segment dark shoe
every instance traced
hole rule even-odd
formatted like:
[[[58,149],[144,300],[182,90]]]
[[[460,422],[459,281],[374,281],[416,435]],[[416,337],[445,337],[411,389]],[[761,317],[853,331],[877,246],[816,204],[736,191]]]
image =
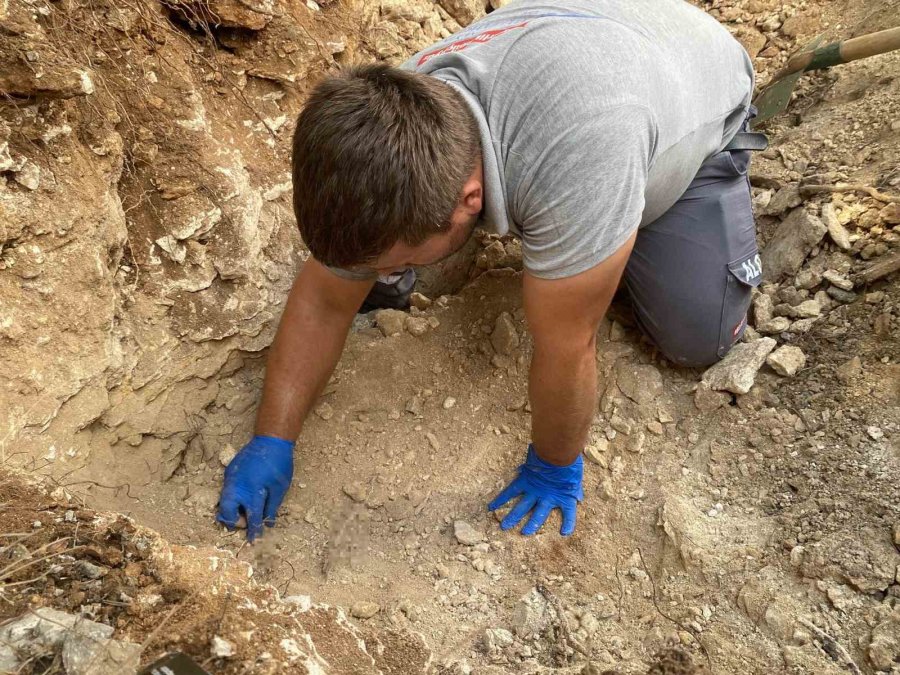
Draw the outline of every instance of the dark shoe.
[[[366,313],[378,309],[397,309],[401,310],[409,308],[409,300],[416,282],[416,274],[414,269],[410,268],[391,275],[384,280],[378,279],[357,313]]]

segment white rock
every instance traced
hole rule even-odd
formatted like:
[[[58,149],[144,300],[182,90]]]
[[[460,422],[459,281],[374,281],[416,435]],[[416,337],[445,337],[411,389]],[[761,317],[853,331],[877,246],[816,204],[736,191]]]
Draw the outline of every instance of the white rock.
[[[770,320],[762,324],[757,324],[756,328],[758,332],[766,335],[779,334],[788,330],[791,326],[791,321],[786,317],[775,317]]]
[[[459,543],[468,546],[473,546],[485,540],[484,535],[465,521],[458,520],[454,522],[454,535]]]
[[[15,181],[29,190],[34,191],[40,186],[40,167],[33,162],[27,161],[18,172],[12,174]]]
[[[774,304],[770,295],[763,293],[758,293],[753,301],[754,317],[754,323],[757,329],[771,321],[773,318]]]
[[[380,611],[380,607],[376,603],[361,601],[353,604],[351,608],[351,615],[356,618],[365,619],[371,618]]]
[[[430,308],[433,304],[432,300],[426,296],[418,292],[413,292],[410,296],[410,305],[418,309],[423,310]]]
[[[291,595],[283,598],[283,602],[296,606],[300,612],[305,612],[312,608],[312,603],[310,595]]]
[[[780,375],[789,377],[795,375],[797,371],[805,366],[806,360],[806,356],[800,348],[790,345],[786,345],[779,348],[767,356],[766,362],[771,367]]]
[[[835,270],[828,270],[823,273],[823,278],[833,285],[842,290],[847,291],[852,291],[854,287],[853,282],[849,279]]]
[[[521,638],[540,635],[549,625],[550,621],[548,602],[537,589],[533,589],[519,600],[513,612],[511,622],[514,633]]]
[[[211,645],[211,654],[216,657],[221,658],[226,658],[234,655],[234,645],[229,641],[217,635],[212,638]]]
[[[408,332],[414,336],[420,337],[429,331],[430,325],[427,319],[423,317],[418,317],[408,316],[405,323],[405,327]]]
[[[585,456],[590,460],[595,463],[605,467],[608,463],[605,455],[608,449],[609,443],[606,439],[601,437],[586,447],[584,451]]]
[[[835,244],[843,250],[849,250],[852,246],[849,231],[839,222],[835,208],[831,202],[822,205],[821,212],[821,219],[826,226],[830,237]]]
[[[513,644],[514,638],[511,632],[502,628],[490,628],[485,630],[482,636],[482,643],[485,651],[489,653]]]
[[[707,370],[703,375],[702,380],[708,384],[711,389],[723,391],[729,391],[736,394],[747,394],[754,384],[756,375],[768,356],[777,344],[774,339],[766,337],[752,342],[736,344],[724,359]]]
[[[802,302],[793,308],[793,314],[795,318],[806,319],[816,317],[821,314],[821,307],[819,303],[816,299],[812,298]]]
[[[67,635],[62,649],[62,661],[67,675],[134,675],[140,662],[141,646],[130,642],[106,639],[90,633],[86,634],[76,628]]]
[[[877,441],[883,438],[884,436],[883,430],[877,426],[869,426],[866,431],[870,438]]]
[[[230,463],[237,453],[236,449],[230,444],[226,443],[221,449],[218,454],[218,458],[222,467],[227,467]]]
[[[818,271],[807,268],[800,271],[796,276],[794,280],[794,286],[799,289],[804,289],[809,290],[819,285],[822,280],[822,276]]]
[[[399,335],[404,331],[405,323],[408,315],[400,310],[390,309],[377,310],[375,314],[376,325],[380,328],[383,334],[387,337]]]

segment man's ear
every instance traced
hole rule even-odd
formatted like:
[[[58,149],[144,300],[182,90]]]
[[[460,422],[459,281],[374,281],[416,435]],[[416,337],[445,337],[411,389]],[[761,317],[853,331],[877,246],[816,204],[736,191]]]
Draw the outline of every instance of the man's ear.
[[[466,182],[463,187],[461,194],[460,205],[465,211],[471,215],[477,215],[481,212],[483,205],[483,174],[480,162],[476,169]]]

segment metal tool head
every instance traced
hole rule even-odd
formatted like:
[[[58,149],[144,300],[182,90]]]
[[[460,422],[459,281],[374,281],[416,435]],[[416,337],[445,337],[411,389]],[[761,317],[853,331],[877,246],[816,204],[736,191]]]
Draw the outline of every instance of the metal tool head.
[[[756,98],[752,103],[758,110],[757,115],[751,124],[756,127],[783,111],[788,107],[796,83],[805,71],[799,71],[783,78],[767,86]],[[810,52],[815,50],[822,41],[824,36],[820,35],[803,47],[799,52]]]

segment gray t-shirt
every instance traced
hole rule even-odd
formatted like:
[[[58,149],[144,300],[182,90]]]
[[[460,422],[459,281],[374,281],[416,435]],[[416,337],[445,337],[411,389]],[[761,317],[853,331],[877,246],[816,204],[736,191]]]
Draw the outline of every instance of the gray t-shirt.
[[[684,192],[704,160],[724,147],[745,119],[753,87],[753,67],[746,52],[716,20],[681,0],[517,0],[412,57],[401,67],[434,76],[457,88],[470,106],[481,130],[485,182],[484,226],[499,234],[512,233],[522,238],[525,269],[537,276],[550,279],[573,276],[594,266],[616,251],[636,229],[653,221],[670,208]]]

